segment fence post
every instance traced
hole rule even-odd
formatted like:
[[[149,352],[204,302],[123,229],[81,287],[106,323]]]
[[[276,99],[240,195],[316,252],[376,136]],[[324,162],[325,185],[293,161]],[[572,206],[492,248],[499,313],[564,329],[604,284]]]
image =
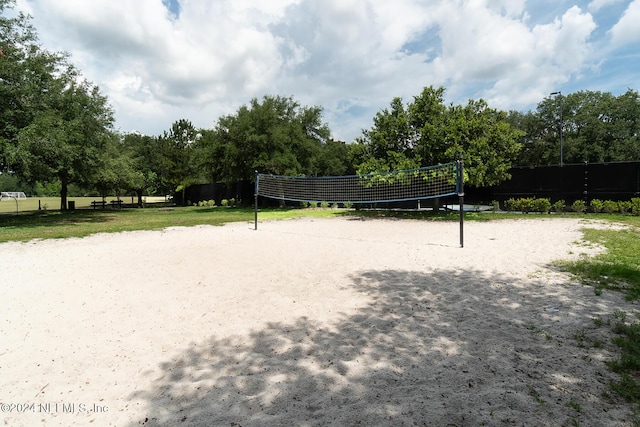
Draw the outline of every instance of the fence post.
[[[585,205],[588,205],[588,175],[589,171],[588,170],[589,166],[588,161],[585,161],[584,176],[583,198]]]
[[[255,174],[255,181],[254,202],[254,230],[257,230],[258,224],[258,201],[259,183],[259,179],[258,172],[256,169]]]

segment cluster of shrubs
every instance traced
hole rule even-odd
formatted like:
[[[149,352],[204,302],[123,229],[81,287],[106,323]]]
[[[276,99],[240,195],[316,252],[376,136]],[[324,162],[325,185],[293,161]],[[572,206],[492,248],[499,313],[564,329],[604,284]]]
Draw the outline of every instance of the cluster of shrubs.
[[[336,203],[329,203],[324,201],[322,202],[300,202],[300,206],[303,208],[317,208],[319,207],[325,209],[329,208],[333,209],[334,208],[338,208],[341,206],[344,208],[349,209],[354,206],[352,202],[345,202],[340,204]]]
[[[559,200],[553,203],[547,198],[513,198],[506,200],[504,206],[507,211],[520,212],[526,213],[533,212],[547,213],[552,212],[563,212],[568,211],[580,213],[588,212],[599,213],[630,213],[634,215],[640,215],[640,198],[632,198],[631,201],[618,201],[593,199],[588,203],[582,200],[576,200],[571,205],[567,206],[564,200]],[[492,202],[494,211],[500,210],[499,203],[496,201]]]
[[[213,207],[217,206],[215,200],[211,199],[210,200],[200,201],[196,204],[197,203],[193,203],[193,206],[206,207]],[[221,206],[226,207],[235,207],[236,205],[236,200],[233,198],[229,199],[222,199],[221,202]],[[190,204],[189,201],[188,204]]]

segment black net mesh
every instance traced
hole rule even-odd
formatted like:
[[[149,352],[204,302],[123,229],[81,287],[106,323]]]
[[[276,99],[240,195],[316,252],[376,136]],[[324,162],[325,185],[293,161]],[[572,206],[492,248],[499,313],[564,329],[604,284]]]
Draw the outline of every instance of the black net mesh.
[[[371,203],[416,200],[454,195],[458,193],[459,164],[454,162],[445,164],[417,169],[378,174],[345,176],[321,177],[299,177],[258,174],[256,182],[256,193],[261,196],[282,200],[312,202],[343,203]]]

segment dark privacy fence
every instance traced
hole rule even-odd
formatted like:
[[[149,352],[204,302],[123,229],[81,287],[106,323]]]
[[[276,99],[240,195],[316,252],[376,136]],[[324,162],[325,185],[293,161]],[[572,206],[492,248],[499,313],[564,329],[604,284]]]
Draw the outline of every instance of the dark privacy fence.
[[[254,184],[250,181],[240,181],[242,182],[228,183],[204,184],[200,184],[189,186],[185,191],[185,201],[189,203],[197,203],[201,201],[215,200],[216,205],[220,206],[223,199],[229,200],[233,198],[238,202],[242,202],[245,204],[253,204]],[[182,196],[181,192],[177,192],[174,196],[175,203],[182,205]]]
[[[465,200],[469,203],[489,203],[494,200],[502,202],[511,198],[531,197],[536,198],[549,198],[553,202],[562,199],[569,204],[576,200],[588,202],[593,199],[610,200],[629,200],[634,197],[640,197],[640,161],[632,162],[591,163],[533,167],[520,167],[510,169],[512,179],[497,186],[484,188],[465,187]],[[189,187],[185,193],[185,200],[194,203],[205,200],[215,200],[217,205],[221,204],[222,199],[236,199],[246,205],[252,205],[255,188],[253,182],[245,181],[239,183],[225,184],[221,183],[196,185]],[[384,203],[377,207],[399,207],[414,208],[418,205],[414,202],[402,202],[388,205]],[[277,206],[277,202],[261,199],[260,204]],[[181,204],[181,194],[177,193],[175,197],[177,203]],[[429,206],[426,202],[421,206]]]
[[[550,198],[552,202],[563,199],[568,203],[578,200],[583,200],[587,202],[593,199],[610,200],[629,200],[634,197],[640,197],[640,161],[633,162],[597,163],[572,164],[563,166],[521,167],[510,169],[511,179],[497,186],[481,189],[467,189],[467,200],[476,202],[497,200],[501,202],[511,198],[531,197],[538,198]]]

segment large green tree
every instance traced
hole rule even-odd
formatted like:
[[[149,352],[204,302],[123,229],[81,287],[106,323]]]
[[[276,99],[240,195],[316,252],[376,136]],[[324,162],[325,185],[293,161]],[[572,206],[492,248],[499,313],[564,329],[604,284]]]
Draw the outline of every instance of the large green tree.
[[[374,116],[372,129],[363,130],[363,137],[357,139],[357,143],[367,146],[367,155],[358,166],[356,171],[360,174],[366,174],[408,169],[420,167],[421,157],[415,150],[418,133],[412,122],[410,105],[406,108],[401,98],[397,97],[392,100],[389,109],[383,109]]]
[[[241,106],[235,114],[224,116],[219,119],[210,138],[205,138],[208,175],[215,181],[233,182],[253,179],[254,171],[286,175],[316,175],[321,173],[318,156],[322,146],[328,142],[330,135],[328,126],[322,122],[322,109],[318,107],[301,107],[294,99],[278,96],[264,96],[262,100],[252,99],[248,105]]]
[[[163,156],[160,174],[173,186],[173,191],[182,192],[182,204],[186,203],[184,196],[186,188],[201,181],[202,174],[198,166],[200,163],[196,160],[201,149],[201,143],[202,133],[196,129],[190,121],[185,119],[180,119],[173,123],[170,130],[165,132],[159,139],[159,145]]]
[[[106,99],[96,86],[85,80],[75,68],[69,64],[65,54],[49,53],[38,45],[36,34],[30,23],[29,18],[21,14],[13,18],[6,18],[5,13],[15,2],[8,0],[0,0],[0,110],[0,168],[14,172],[20,179],[29,183],[59,181],[61,186],[61,209],[66,209],[68,184],[90,185],[93,176],[100,167],[104,145],[112,135],[113,113]]]
[[[163,168],[164,158],[160,146],[159,138],[138,133],[130,133],[123,136],[121,150],[123,155],[131,161],[131,165],[134,171],[133,177],[128,188],[136,193],[138,200],[138,205],[142,206],[142,198],[144,194],[150,194],[167,195],[176,189],[164,179],[163,172]]]
[[[36,114],[32,122],[18,132],[15,143],[8,147],[8,156],[10,167],[26,181],[31,183],[58,180],[61,185],[61,209],[66,210],[68,185],[74,183],[83,186],[90,186],[100,169],[106,167],[104,163],[105,146],[112,136],[113,115],[106,98],[100,94],[99,89],[86,81],[78,82],[76,73],[69,73],[57,78],[47,94],[47,107]]]
[[[560,164],[561,150],[564,163],[627,161],[640,160],[640,97],[636,91],[630,89],[617,97],[608,92],[592,91],[581,91],[564,95],[559,94],[545,98],[537,106],[536,110],[525,113],[511,112],[509,116],[510,123],[525,132],[521,140],[524,149],[516,162],[521,166]],[[562,129],[562,145],[559,141]]]
[[[104,199],[107,195],[115,193],[118,199],[126,192],[131,191],[135,191],[138,195],[138,205],[142,206],[141,193],[147,186],[146,177],[143,171],[139,166],[139,159],[130,147],[124,144],[126,137],[113,133],[111,137],[106,141],[100,167],[92,177],[93,186],[98,190]]]
[[[331,139],[322,144],[316,158],[315,164],[317,168],[317,172],[318,176],[335,176],[352,175],[356,173],[349,160],[349,145],[342,141],[338,141]]]
[[[367,152],[368,156],[363,159],[358,168],[359,173],[380,172],[446,163],[462,158],[465,162],[465,179],[468,184],[474,186],[488,186],[497,184],[511,177],[508,172],[520,148],[518,140],[521,134],[507,122],[507,114],[489,107],[485,101],[470,100],[466,106],[444,105],[444,88],[427,87],[405,107],[400,98],[395,98],[391,103],[391,108],[380,111],[374,119],[373,128],[364,131],[359,143],[368,148]]]
[[[0,170],[7,170],[9,166],[8,161],[8,151],[11,146],[16,144],[18,133],[33,122],[40,113],[48,109],[47,103],[49,87],[56,84],[56,75],[65,68],[65,55],[57,53],[52,53],[40,48],[35,30],[31,24],[29,17],[21,13],[12,17],[7,16],[9,11],[13,8],[15,1],[11,0],[0,0]]]

